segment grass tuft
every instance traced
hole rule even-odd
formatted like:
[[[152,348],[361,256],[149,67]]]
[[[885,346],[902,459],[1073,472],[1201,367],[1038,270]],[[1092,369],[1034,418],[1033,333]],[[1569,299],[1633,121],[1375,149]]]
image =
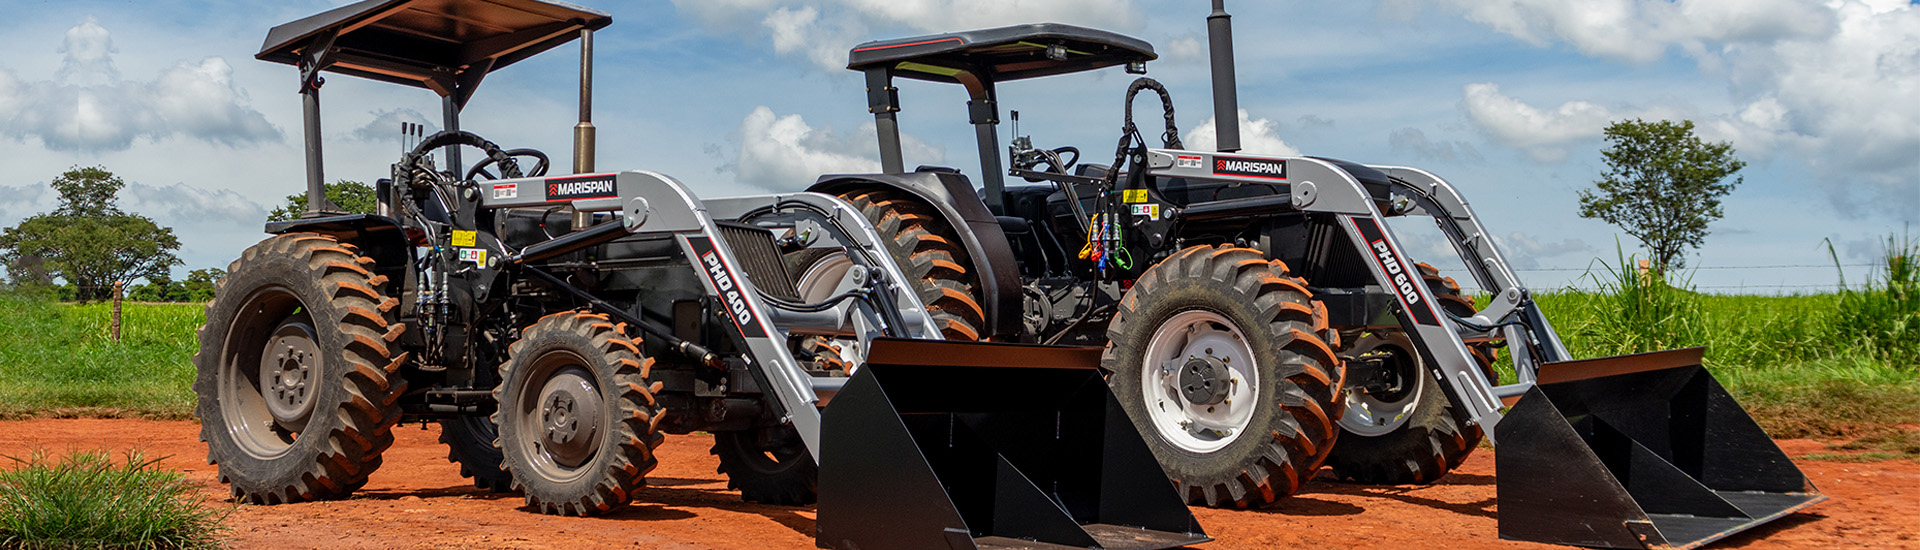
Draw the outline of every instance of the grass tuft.
[[[104,451],[78,451],[55,463],[45,452],[36,452],[24,459],[9,457],[18,467],[0,473],[0,548],[25,550],[60,549],[135,550],[207,549],[224,547],[220,537],[226,512],[208,507],[205,498],[196,496],[196,488],[181,473],[155,468],[156,461],[132,451],[117,465]]]

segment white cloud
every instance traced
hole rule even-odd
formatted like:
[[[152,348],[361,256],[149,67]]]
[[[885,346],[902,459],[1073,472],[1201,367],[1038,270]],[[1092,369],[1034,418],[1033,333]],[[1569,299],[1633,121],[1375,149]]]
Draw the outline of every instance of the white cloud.
[[[1416,128],[1407,127],[1390,133],[1388,139],[1391,149],[1397,153],[1410,153],[1421,159],[1455,163],[1466,162],[1477,163],[1485,160],[1478,150],[1469,143],[1462,141],[1434,141],[1429,139],[1424,132]]]
[[[368,142],[401,141],[401,122],[424,125],[423,135],[431,135],[438,131],[438,126],[430,121],[425,115],[414,109],[406,108],[376,110],[368,112],[373,118],[366,124],[352,131],[350,135],[355,139]]]
[[[37,213],[52,209],[56,205],[50,189],[45,183],[21,186],[8,186],[0,185],[0,226],[11,226],[19,220]]]
[[[229,146],[279,141],[282,134],[251,106],[246,94],[233,82],[231,67],[218,56],[174,65],[149,82],[124,81],[112,64],[113,44],[107,31],[90,18],[67,32],[63,48],[64,64],[53,80],[24,83],[0,70],[0,135],[25,141],[37,140],[48,149],[59,151],[120,151],[128,149],[136,139],[160,140],[177,134]]]
[[[1684,0],[1672,3],[1646,0],[1507,0],[1485,3],[1447,0],[1469,19],[1540,45],[1561,40],[1590,55],[1638,61],[1660,58],[1671,44],[1700,60],[1705,75],[1728,77],[1737,105],[1730,113],[1686,113],[1689,109],[1651,107],[1643,113],[1619,113],[1574,99],[1553,110],[1539,110],[1502,95],[1490,84],[1469,85],[1466,96],[1469,117],[1498,142],[1526,149],[1541,161],[1565,158],[1564,144],[1598,134],[1603,120],[1636,116],[1670,118],[1676,111],[1696,121],[1703,139],[1732,142],[1745,158],[1762,159],[1783,155],[1804,160],[1813,168],[1838,175],[1835,185],[1825,187],[1843,209],[1867,204],[1893,213],[1917,207],[1913,189],[1920,179],[1920,90],[1920,8],[1900,0]]]
[[[1238,113],[1242,152],[1256,154],[1283,156],[1296,156],[1300,154],[1299,150],[1283,141],[1278,135],[1280,125],[1271,119],[1259,118],[1251,118],[1247,110],[1241,108]],[[1182,141],[1189,150],[1213,150],[1217,149],[1216,130],[1217,118],[1209,117],[1207,121],[1189,131]],[[1154,136],[1159,134],[1143,127],[1142,135]]]
[[[871,122],[846,133],[835,132],[832,128],[813,128],[798,114],[779,116],[766,106],[758,106],[744,118],[738,130],[739,156],[733,166],[739,182],[780,190],[802,188],[814,182],[820,175],[836,173],[874,173],[881,171],[875,128]],[[943,162],[945,150],[927,144],[911,136],[902,136],[903,156],[910,165]]]
[[[1478,83],[1464,86],[1464,104],[1470,121],[1497,142],[1525,150],[1540,162],[1560,162],[1568,155],[1565,144],[1599,136],[1615,115],[1606,108],[1584,101],[1570,101],[1550,110],[1543,110],[1501,93],[1497,84]]]
[[[206,189],[181,183],[165,186],[154,186],[130,182],[118,195],[121,210],[151,217],[163,226],[208,225],[231,227],[235,225],[248,226],[262,224],[268,212],[267,208],[232,190],[220,189]]]
[[[706,25],[731,32],[754,32],[742,23],[758,20],[761,32],[770,39],[777,54],[802,56],[828,72],[844,69],[848,51],[856,44],[871,40],[895,37],[899,30],[931,33],[1039,22],[1058,22],[1105,28],[1127,28],[1136,24],[1134,13],[1140,13],[1133,0],[1083,0],[1075,2],[1038,2],[1028,0],[672,0],[679,10],[693,14]]]
[[[1760,42],[1817,36],[1830,32],[1833,25],[1832,12],[1819,0],[1444,0],[1437,3],[1494,30],[1540,46],[1558,39],[1589,55],[1639,62],[1658,60],[1671,46],[1705,55],[1708,43]],[[1406,18],[1416,15],[1429,4],[1390,0],[1381,7],[1390,15]]]
[[[1585,259],[1591,256],[1597,249],[1580,239],[1570,238],[1555,242],[1542,242],[1533,236],[1526,233],[1515,231],[1504,236],[1494,235],[1494,241],[1515,269],[1532,269],[1542,267],[1541,259],[1558,257],[1571,255],[1579,259]]]

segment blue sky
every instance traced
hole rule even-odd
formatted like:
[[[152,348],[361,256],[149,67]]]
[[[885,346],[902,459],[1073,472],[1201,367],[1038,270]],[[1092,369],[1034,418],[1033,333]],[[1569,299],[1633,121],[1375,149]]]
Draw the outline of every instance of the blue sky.
[[[1619,118],[1687,118],[1709,139],[1731,141],[1750,165],[1703,249],[1691,259],[1695,284],[1717,292],[1817,291],[1836,281],[1824,243],[1831,241],[1846,265],[1869,261],[1883,239],[1920,219],[1920,6],[1903,0],[1386,0],[1375,2],[1261,2],[1229,1],[1235,20],[1244,139],[1250,149],[1426,167],[1460,186],[1530,284],[1541,289],[1581,283],[1578,273],[1632,240],[1601,221],[1577,218],[1576,193],[1601,174],[1601,128]],[[103,165],[132,182],[121,205],[175,227],[187,269],[224,265],[258,238],[266,211],[303,187],[298,98],[292,68],[253,60],[268,27],[337,6],[329,1],[248,2],[172,0],[133,3],[77,0],[65,2],[0,1],[12,20],[0,36],[0,157],[0,224],[8,225],[54,204],[47,182],[72,165]],[[1210,137],[1211,109],[1204,50],[1205,0],[653,0],[579,2],[614,14],[615,25],[599,33],[595,122],[600,129],[600,169],[659,169],[712,196],[802,188],[819,173],[878,169],[860,75],[837,67],[858,41],[1048,20],[1099,27],[1149,40],[1162,55],[1149,72],[1172,90],[1183,132]],[[565,159],[575,115],[576,54],[566,47],[491,75],[466,111],[464,126],[505,145],[538,148]],[[437,98],[428,92],[335,76],[324,89],[327,177],[372,180],[397,158],[397,121],[437,121]],[[1102,151],[1114,142],[1127,75],[1116,70],[1003,85],[1002,108],[1022,111],[1022,130],[1039,144]],[[978,169],[958,87],[910,82],[902,85],[909,163]],[[1428,224],[1398,224],[1418,259],[1453,265]]]

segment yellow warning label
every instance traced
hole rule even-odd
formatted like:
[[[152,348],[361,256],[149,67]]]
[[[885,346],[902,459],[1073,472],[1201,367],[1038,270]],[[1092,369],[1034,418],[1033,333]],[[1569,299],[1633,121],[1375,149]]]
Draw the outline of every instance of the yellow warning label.
[[[452,232],[451,245],[457,247],[471,247],[476,246],[476,231],[468,231],[456,230]]]
[[[1147,189],[1129,189],[1123,191],[1123,203],[1144,203],[1148,201]]]

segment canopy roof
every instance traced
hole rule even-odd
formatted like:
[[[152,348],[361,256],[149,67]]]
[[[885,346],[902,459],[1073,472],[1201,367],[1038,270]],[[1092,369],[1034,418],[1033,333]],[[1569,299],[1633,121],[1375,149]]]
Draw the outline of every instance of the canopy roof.
[[[322,70],[434,90],[444,96],[453,96],[462,103],[484,75],[577,38],[582,30],[597,30],[612,24],[610,14],[548,0],[365,0],[271,28],[257,59],[298,66],[303,55],[333,37],[333,50]]]
[[[851,50],[848,69],[861,70],[884,67],[891,68],[896,76],[940,82],[959,82],[958,77],[964,74],[997,82],[1077,72],[1157,59],[1152,46],[1145,41],[1111,32],[1062,24],[1043,23],[863,43]],[[1055,46],[1054,55],[1049,57],[1049,48]]]

